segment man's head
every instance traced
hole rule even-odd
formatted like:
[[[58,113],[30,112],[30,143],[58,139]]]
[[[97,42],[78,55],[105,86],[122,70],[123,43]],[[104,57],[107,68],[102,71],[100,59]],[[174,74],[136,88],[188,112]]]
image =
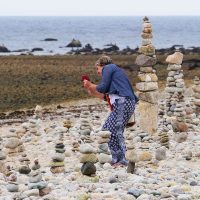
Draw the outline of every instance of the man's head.
[[[100,57],[96,62],[96,64],[97,74],[101,76],[102,75],[102,71],[104,66],[112,63],[112,59],[108,56],[103,55],[103,56]]]

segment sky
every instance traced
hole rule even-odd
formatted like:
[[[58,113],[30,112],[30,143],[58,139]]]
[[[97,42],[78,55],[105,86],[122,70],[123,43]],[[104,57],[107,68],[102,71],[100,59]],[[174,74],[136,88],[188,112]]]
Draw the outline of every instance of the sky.
[[[0,16],[141,16],[145,15],[152,16],[156,15],[163,16],[161,15],[168,16],[186,15],[200,16],[200,0],[0,0]]]

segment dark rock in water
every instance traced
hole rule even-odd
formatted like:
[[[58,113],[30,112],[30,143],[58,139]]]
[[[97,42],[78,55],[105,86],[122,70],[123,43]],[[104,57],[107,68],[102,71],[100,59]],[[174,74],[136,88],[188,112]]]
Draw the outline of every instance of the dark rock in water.
[[[30,50],[28,49],[20,49],[16,50],[11,51],[13,52],[28,52]]]
[[[119,49],[119,47],[115,44],[110,44],[105,46],[111,46],[107,48],[104,48],[103,51],[108,52],[114,51],[118,51]]]
[[[81,171],[83,175],[91,176],[91,175],[96,173],[96,167],[93,163],[89,162],[85,163],[84,163],[81,168]]]
[[[52,38],[47,38],[45,39],[41,41],[58,41],[58,39]]]
[[[43,48],[33,48],[31,51],[31,52],[40,51],[44,51]]]
[[[4,46],[0,46],[0,52],[6,53],[11,51],[7,49],[8,48]]]

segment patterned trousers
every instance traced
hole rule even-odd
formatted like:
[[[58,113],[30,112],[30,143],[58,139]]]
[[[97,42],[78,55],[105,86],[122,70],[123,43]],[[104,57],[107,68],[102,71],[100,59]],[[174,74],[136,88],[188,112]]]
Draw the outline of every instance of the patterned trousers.
[[[108,144],[112,155],[112,162],[113,164],[117,162],[119,162],[125,160],[125,156],[126,148],[125,141],[123,133],[126,125],[134,112],[135,108],[135,100],[133,100],[125,97],[123,98],[117,99],[113,105],[113,110],[108,117],[103,126],[103,129],[109,130],[111,132],[111,136],[110,140]]]

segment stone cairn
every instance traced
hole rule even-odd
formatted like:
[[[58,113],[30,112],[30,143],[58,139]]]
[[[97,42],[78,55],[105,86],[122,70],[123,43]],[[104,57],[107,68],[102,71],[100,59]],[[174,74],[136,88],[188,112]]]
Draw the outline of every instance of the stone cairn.
[[[30,161],[26,154],[24,152],[21,156],[21,158],[19,158],[20,165],[19,169],[19,173],[22,174],[29,174],[31,171],[30,166],[29,168]]]
[[[17,135],[14,129],[11,129],[5,137],[6,137],[5,147],[7,150],[8,156],[15,156],[15,155],[24,151],[24,146],[21,140]]]
[[[56,144],[55,147],[55,153],[52,157],[52,162],[50,164],[50,171],[53,173],[60,173],[65,172],[64,162],[65,156],[65,151],[64,147],[65,147],[63,143],[61,142],[60,142]]]
[[[110,141],[111,133],[109,131],[103,130],[99,132],[98,137],[99,135],[98,144],[98,154],[99,152],[98,159],[100,164],[111,163],[112,159],[110,151],[108,145],[109,139]]]
[[[3,141],[1,137],[0,138],[0,173],[5,173],[5,164],[4,160],[6,159],[6,154],[2,151],[3,149]]]
[[[185,86],[183,78],[183,73],[182,66],[181,66],[183,58],[183,54],[178,50],[173,54],[168,56],[166,60],[168,64],[168,68],[166,69],[170,72],[168,72],[167,82],[165,91],[166,93],[166,120],[164,121],[165,129],[168,130],[170,129],[170,123],[172,129],[175,134],[175,139],[177,142],[181,142],[185,140],[187,138],[187,134],[186,133],[188,129],[188,127],[185,122],[185,118],[186,114],[185,109],[185,105],[184,96]]]
[[[40,165],[37,159],[36,161],[35,159],[34,164],[31,169],[32,169],[31,173],[30,174],[28,186],[29,190],[37,189],[39,190],[38,193],[38,195],[40,191],[46,188],[47,188],[47,183],[43,180],[42,175],[40,169]]]
[[[138,160],[134,145],[133,141],[133,137],[131,136],[127,137],[126,139],[127,145],[126,143],[127,150],[125,155],[126,159],[130,162],[128,162],[127,173],[132,173],[133,175],[135,168],[135,164]]]
[[[29,122],[29,131],[32,137],[36,139],[34,140],[37,140],[37,136],[40,136],[41,134],[39,130],[39,127],[38,122],[40,122],[36,119],[30,119]]]
[[[179,120],[177,121],[183,121],[184,119],[183,120],[184,114],[183,116],[184,102],[184,95],[183,95],[185,88],[184,80],[183,79],[182,66],[181,66],[183,58],[183,54],[181,52],[177,51],[173,54],[168,56],[166,60],[167,64],[168,62],[168,66],[167,70],[169,71],[168,74],[166,88],[165,90],[166,94],[166,115],[170,117],[175,117]]]
[[[140,82],[136,84],[137,91],[138,89],[139,91],[139,97],[140,101],[139,102],[140,124],[140,128],[150,134],[154,134],[157,130],[158,118],[158,85],[157,81],[158,79],[156,74],[156,70],[153,69],[153,67],[156,63],[155,48],[152,43],[152,26],[148,18],[146,16],[143,20],[142,35],[141,33],[142,40],[142,44],[139,50],[140,55],[138,55],[135,62],[140,68],[138,75],[139,80]]]
[[[98,160],[96,154],[96,150],[89,144],[81,144],[80,147],[80,151],[81,155],[80,159],[80,163],[84,163],[83,164],[81,168],[81,171],[83,175],[85,175],[90,176],[95,175],[96,171],[96,166],[94,165]]]
[[[192,89],[194,93],[193,98],[194,96],[193,103],[194,106],[195,112],[198,116],[200,113],[200,81],[199,77],[195,76],[194,81],[194,86],[193,84]]]
[[[17,177],[15,173],[12,173],[8,178],[7,190],[10,192],[18,192],[19,188],[19,186],[17,182]]]
[[[80,116],[80,122],[81,120],[80,129],[80,133],[81,137],[80,137],[83,142],[86,143],[91,143],[94,141],[91,139],[91,135],[92,127],[89,120],[90,116],[90,112],[88,111],[83,111]]]

